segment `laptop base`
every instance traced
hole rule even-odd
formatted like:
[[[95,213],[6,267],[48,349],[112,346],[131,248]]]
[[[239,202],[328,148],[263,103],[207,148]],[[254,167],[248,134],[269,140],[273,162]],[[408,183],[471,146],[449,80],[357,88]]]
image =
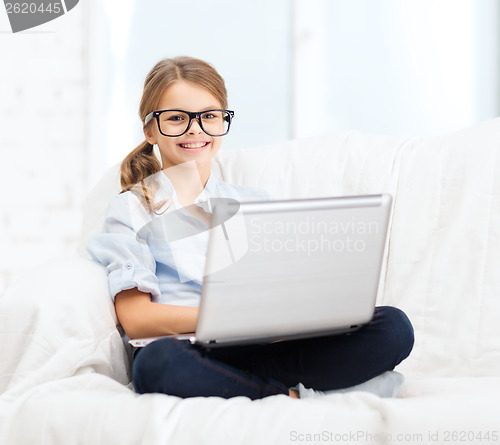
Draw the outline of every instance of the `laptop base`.
[[[129,344],[138,348],[144,347],[157,340],[165,338],[174,338],[178,340],[189,340],[191,344],[201,346],[208,349],[220,347],[234,346],[261,343],[274,343],[283,341],[303,339],[323,336],[348,334],[360,329],[363,325],[354,325],[344,328],[337,328],[333,330],[317,331],[276,336],[255,337],[247,338],[238,338],[214,340],[198,340],[195,333],[181,334],[175,334],[171,335],[130,340]]]

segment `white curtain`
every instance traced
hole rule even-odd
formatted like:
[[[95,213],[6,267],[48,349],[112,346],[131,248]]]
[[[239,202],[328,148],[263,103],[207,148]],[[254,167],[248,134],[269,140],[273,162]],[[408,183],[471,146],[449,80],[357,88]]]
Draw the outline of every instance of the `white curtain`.
[[[295,137],[308,136],[326,131],[356,130],[386,134],[435,135],[452,131],[498,115],[500,111],[499,102],[499,30],[500,6],[496,0],[296,0],[294,6],[296,20],[294,61],[295,75]]]

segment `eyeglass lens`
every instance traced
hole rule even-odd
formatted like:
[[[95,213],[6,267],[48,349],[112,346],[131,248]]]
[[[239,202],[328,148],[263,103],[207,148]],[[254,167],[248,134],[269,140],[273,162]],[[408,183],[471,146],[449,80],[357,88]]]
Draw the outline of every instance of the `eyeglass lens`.
[[[228,132],[230,121],[230,115],[226,111],[220,110],[213,110],[200,114],[200,123],[203,131],[212,136],[218,136],[223,135]],[[189,124],[189,115],[179,111],[163,111],[159,117],[159,123],[161,132],[166,135],[171,136],[175,136],[183,134],[186,131]]]

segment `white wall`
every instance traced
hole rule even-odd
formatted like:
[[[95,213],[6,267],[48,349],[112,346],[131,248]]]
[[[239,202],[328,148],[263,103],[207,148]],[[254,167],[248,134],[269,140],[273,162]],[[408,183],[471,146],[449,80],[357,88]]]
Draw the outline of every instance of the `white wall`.
[[[63,17],[33,30],[12,34],[9,23],[0,6],[0,175],[1,179],[0,202],[0,295],[16,274],[53,258],[67,257],[73,250],[80,230],[81,206],[85,194],[89,167],[87,155],[87,51],[86,36],[87,18],[84,5],[80,5]]]

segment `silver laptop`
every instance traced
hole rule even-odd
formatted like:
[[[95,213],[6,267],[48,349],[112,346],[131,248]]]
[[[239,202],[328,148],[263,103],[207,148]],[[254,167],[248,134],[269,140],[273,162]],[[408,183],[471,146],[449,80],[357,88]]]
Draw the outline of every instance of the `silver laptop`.
[[[173,336],[207,347],[278,341],[343,333],[358,329],[371,320],[373,316],[385,247],[392,199],[389,194],[324,198],[244,202],[221,198],[213,208],[213,225],[210,232],[196,333]],[[158,338],[130,340],[133,346],[141,347]]]

